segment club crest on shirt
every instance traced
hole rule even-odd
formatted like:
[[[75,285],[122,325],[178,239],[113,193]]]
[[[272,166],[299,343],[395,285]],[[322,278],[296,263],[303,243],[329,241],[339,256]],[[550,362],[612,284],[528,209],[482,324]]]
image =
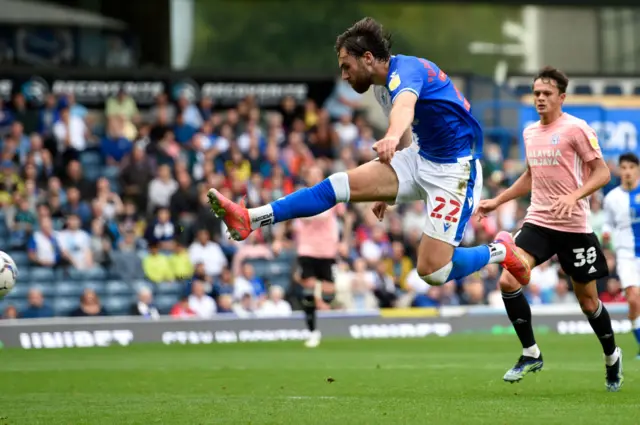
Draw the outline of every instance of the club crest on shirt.
[[[600,149],[599,142],[596,136],[595,135],[591,135],[590,137],[589,135],[589,141],[592,147],[597,150],[598,149]]]
[[[400,86],[401,82],[399,75],[395,72],[393,72],[391,76],[391,78],[388,85],[390,91],[394,91],[395,90]]]
[[[557,145],[559,142],[560,138],[559,134],[553,134],[551,140],[551,144],[553,145]]]

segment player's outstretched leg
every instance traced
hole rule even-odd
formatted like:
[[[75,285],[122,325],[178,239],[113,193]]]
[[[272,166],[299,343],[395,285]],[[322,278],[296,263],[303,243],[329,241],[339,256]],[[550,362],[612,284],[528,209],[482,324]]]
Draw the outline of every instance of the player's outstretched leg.
[[[588,283],[579,283],[572,280],[575,294],[578,299],[582,310],[587,317],[590,324],[601,344],[605,356],[606,374],[605,385],[607,390],[611,392],[619,391],[624,381],[623,375],[622,352],[620,348],[616,345],[615,337],[608,311],[598,297],[596,283],[592,281]]]
[[[534,373],[542,370],[544,364],[542,355],[538,346],[535,340],[532,324],[532,316],[530,306],[523,292],[523,288],[511,274],[505,270],[500,277],[500,286],[503,300],[507,314],[521,343],[523,350],[515,365],[507,371],[503,377],[504,381],[512,383],[519,382],[527,373]],[[535,266],[535,260],[530,259],[530,265]],[[526,252],[523,256],[527,257]]]
[[[209,203],[214,214],[223,220],[227,226],[231,238],[238,241],[246,239],[252,231],[256,229],[296,218],[311,217],[319,214],[333,207],[338,203],[350,202],[395,201],[398,191],[398,179],[392,167],[374,160],[347,172],[335,173],[314,186],[302,189],[268,204],[255,208],[247,209],[242,203],[237,204],[228,199],[215,189],[210,189],[208,193]]]

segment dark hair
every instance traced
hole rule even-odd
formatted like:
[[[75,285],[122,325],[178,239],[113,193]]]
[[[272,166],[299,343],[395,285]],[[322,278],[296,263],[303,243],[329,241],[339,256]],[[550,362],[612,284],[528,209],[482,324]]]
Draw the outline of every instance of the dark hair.
[[[556,82],[556,86],[558,87],[560,94],[565,94],[569,83],[569,79],[563,72],[556,68],[551,66],[546,66],[535,76],[534,81],[541,79],[545,82],[548,82],[544,80],[552,80]]]
[[[356,23],[337,37],[335,48],[338,53],[343,47],[349,55],[356,57],[362,57],[368,50],[377,60],[388,61],[390,57],[391,37],[389,33],[385,32],[381,24],[380,24],[372,18],[366,17]]]
[[[620,165],[624,162],[628,162],[632,163],[636,165],[640,165],[640,160],[636,154],[629,152],[621,155],[620,154],[619,161],[619,165]]]

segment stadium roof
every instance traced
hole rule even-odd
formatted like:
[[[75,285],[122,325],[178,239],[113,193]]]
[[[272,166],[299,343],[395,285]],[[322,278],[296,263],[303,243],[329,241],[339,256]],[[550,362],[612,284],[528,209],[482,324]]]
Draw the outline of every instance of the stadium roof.
[[[101,16],[101,15],[78,9],[46,3],[21,0],[0,0],[0,23],[6,24],[57,25],[98,28],[121,30],[128,26],[122,21]]]

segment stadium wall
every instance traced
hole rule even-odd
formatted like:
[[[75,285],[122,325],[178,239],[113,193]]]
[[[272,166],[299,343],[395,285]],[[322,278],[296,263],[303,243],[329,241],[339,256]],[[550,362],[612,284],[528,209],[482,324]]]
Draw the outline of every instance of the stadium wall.
[[[28,349],[52,349],[72,347],[90,347],[127,346],[140,343],[173,344],[220,344],[252,342],[305,340],[308,336],[301,314],[295,313],[289,318],[261,318],[239,319],[221,315],[212,320],[179,320],[164,318],[154,321],[131,317],[120,317],[81,319],[62,318],[54,319],[28,319],[0,322],[0,341],[4,347]],[[320,315],[319,327],[324,336],[329,338],[374,339],[444,337],[454,334],[502,334],[514,332],[502,310],[484,306],[471,307],[447,307],[439,309],[420,309],[388,310],[359,313],[326,312]],[[551,305],[547,306],[532,306],[536,333],[587,334],[593,331],[578,306]],[[626,305],[610,305],[609,309],[614,330],[618,334],[631,332],[631,324],[626,318]]]

